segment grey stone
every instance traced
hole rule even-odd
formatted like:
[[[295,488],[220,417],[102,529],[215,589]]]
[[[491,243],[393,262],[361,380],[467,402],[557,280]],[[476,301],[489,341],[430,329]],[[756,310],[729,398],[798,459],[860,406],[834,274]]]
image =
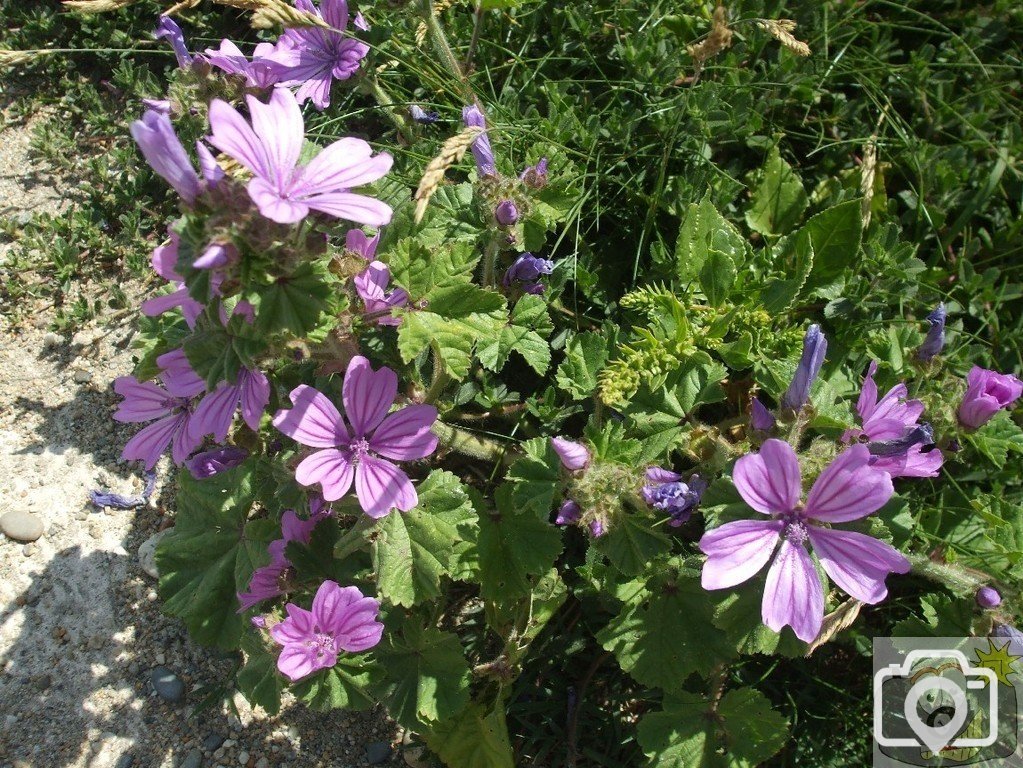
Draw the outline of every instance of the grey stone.
[[[238,758],[238,763],[243,766],[247,765],[250,756],[248,752],[243,750],[239,753]]]
[[[204,740],[201,747],[206,751],[212,752],[218,749],[224,742],[224,737],[216,733],[210,733]]]
[[[11,539],[23,542],[34,542],[43,535],[44,529],[43,523],[38,517],[31,513],[18,510],[12,510],[0,517],[0,530]]]
[[[155,579],[159,579],[159,574],[156,562],[155,555],[156,547],[162,539],[171,529],[166,529],[153,535],[140,545],[138,552],[138,557],[141,568],[146,574]]]
[[[162,666],[157,666],[150,672],[150,680],[153,688],[160,697],[169,702],[178,702],[182,697],[184,693],[184,683],[169,668]]]
[[[379,741],[367,744],[365,748],[367,761],[372,765],[380,764],[385,762],[390,758],[391,752],[391,745],[386,742]]]
[[[129,754],[124,754],[120,756],[115,764],[114,768],[131,768],[134,762],[134,757]]]
[[[92,380],[93,375],[90,371],[84,370],[76,370],[73,376],[74,381],[81,384],[88,383]]]
[[[197,749],[192,749],[179,764],[178,768],[201,768],[202,762],[202,753]]]
[[[51,348],[59,346],[63,343],[63,338],[58,334],[53,331],[46,333],[43,339],[43,344],[44,348]]]

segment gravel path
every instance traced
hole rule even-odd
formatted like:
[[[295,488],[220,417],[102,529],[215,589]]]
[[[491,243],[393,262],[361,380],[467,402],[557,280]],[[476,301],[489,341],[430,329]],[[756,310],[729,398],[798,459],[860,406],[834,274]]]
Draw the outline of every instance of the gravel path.
[[[316,714],[289,703],[276,719],[252,710],[236,695],[237,716],[225,702],[195,714],[194,709],[206,692],[229,682],[230,660],[191,643],[181,623],[161,615],[154,580],[140,568],[138,546],[172,522],[173,510],[162,505],[160,491],[172,469],[164,458],[156,491],[148,507],[136,511],[96,510],[88,502],[87,491],[98,486],[136,495],[141,489],[140,467],[119,461],[120,449],[132,431],[110,420],[115,401],[110,382],[132,370],[133,317],[98,321],[68,339],[47,331],[51,315],[41,306],[28,327],[7,328],[0,311],[0,516],[13,512],[27,513],[42,524],[43,536],[29,545],[0,534],[0,768],[150,768],[199,768],[204,767],[293,768],[405,764],[391,749],[396,729],[381,712]],[[60,197],[37,171],[27,176],[13,169],[28,167],[26,128],[6,128],[0,134],[0,187],[5,205],[0,216],[15,217],[22,211],[59,210]],[[183,696],[176,702],[166,700],[152,690],[152,669],[164,665],[183,685]]]

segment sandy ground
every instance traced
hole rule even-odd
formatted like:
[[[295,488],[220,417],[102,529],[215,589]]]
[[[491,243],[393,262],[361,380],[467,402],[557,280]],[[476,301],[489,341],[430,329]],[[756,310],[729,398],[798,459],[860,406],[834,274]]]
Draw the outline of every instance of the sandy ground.
[[[179,622],[161,615],[154,580],[140,568],[137,552],[141,543],[172,521],[174,511],[161,503],[161,491],[173,469],[163,460],[156,494],[148,507],[135,511],[95,510],[88,501],[88,489],[102,487],[121,493],[138,493],[141,486],[140,466],[119,461],[120,448],[133,431],[110,420],[116,400],[110,382],[132,369],[132,317],[101,319],[68,339],[47,330],[51,317],[42,306],[27,326],[10,328],[0,319],[0,515],[14,509],[30,512],[43,521],[45,534],[27,546],[0,535],[0,768],[127,768],[274,767],[405,765],[398,755],[385,756],[396,730],[382,712],[314,714],[293,703],[274,719],[254,711],[236,694],[237,716],[225,702],[195,714],[203,690],[229,683],[230,660],[193,644]],[[59,211],[63,200],[55,185],[28,157],[28,127],[11,127],[0,132],[0,217],[15,218],[24,212]],[[186,685],[182,701],[169,703],[153,692],[149,674],[156,665],[168,666]]]

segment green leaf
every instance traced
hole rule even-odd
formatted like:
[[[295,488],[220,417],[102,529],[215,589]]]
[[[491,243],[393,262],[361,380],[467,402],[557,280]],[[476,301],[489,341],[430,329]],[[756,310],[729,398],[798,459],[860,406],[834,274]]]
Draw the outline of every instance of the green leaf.
[[[489,710],[479,704],[472,704],[455,718],[442,722],[425,734],[428,746],[451,768],[514,768],[514,757],[508,735],[502,702]]]
[[[622,668],[643,685],[677,691],[691,673],[697,672],[704,675],[733,652],[721,647],[720,634],[713,625],[713,608],[695,573],[682,568],[678,560],[652,568],[646,576],[623,587],[622,595],[624,603],[619,614],[596,636],[605,649],[613,652]]]
[[[709,255],[713,251],[723,254],[731,260],[733,271],[745,266],[748,249],[748,244],[745,239],[731,223],[720,214],[707,197],[699,203],[689,205],[676,242],[675,256],[679,279],[684,283],[700,279]]]
[[[765,310],[772,315],[780,314],[791,306],[802,290],[810,274],[814,264],[813,245],[809,237],[788,236],[779,242],[776,249],[776,263],[785,268],[785,277],[770,280],[761,288],[760,301]]]
[[[430,302],[445,289],[472,284],[473,275],[480,256],[473,243],[467,242],[447,243],[440,247],[429,247],[419,240],[407,238],[397,242],[389,256],[389,265],[394,283],[408,291],[413,300],[426,299]]]
[[[791,630],[777,633],[762,623],[761,608],[763,593],[763,578],[759,577],[754,581],[720,597],[714,611],[714,625],[725,633],[727,644],[741,654],[777,654],[793,657],[803,656],[808,645],[799,640]]]
[[[513,464],[508,474],[508,479],[515,483],[513,497],[516,508],[522,511],[529,511],[542,520],[547,520],[560,484],[560,461],[549,440],[544,438],[534,438],[522,444],[524,456]]]
[[[599,373],[607,361],[608,353],[605,337],[593,332],[576,333],[566,346],[566,356],[558,368],[556,375],[556,381],[559,387],[577,400],[585,399],[593,396],[597,386]]]
[[[851,200],[839,204],[813,216],[792,236],[797,239],[795,252],[812,253],[812,267],[807,283],[817,286],[831,282],[856,261],[859,251],[862,232],[862,223],[859,200]]]
[[[462,317],[452,318],[429,311],[408,311],[398,331],[398,348],[403,360],[409,363],[425,349],[432,347],[440,357],[447,373],[457,380],[463,379],[469,374],[473,349],[476,344],[487,345],[500,336],[506,321],[506,311],[502,309],[486,313],[471,313]]]
[[[961,599],[953,598],[946,595],[934,593],[921,597],[921,607],[922,617],[911,617],[896,624],[892,631],[892,637],[967,637],[973,635],[973,623],[975,612],[975,603],[972,597]]]
[[[236,681],[238,688],[250,703],[261,707],[270,715],[275,715],[279,712],[281,704],[281,695],[285,685],[284,679],[277,669],[277,660],[280,648],[278,646],[272,647],[258,634],[249,632],[244,635],[241,642],[241,648],[245,655],[245,662],[236,675]]]
[[[255,318],[254,329],[262,335],[285,333],[299,337],[312,335],[327,318],[331,298],[334,294],[335,280],[321,263],[306,262],[299,265],[290,276],[279,278],[269,285],[257,286],[246,291],[243,297],[255,307]]]
[[[779,751],[787,739],[788,721],[770,707],[770,701],[753,688],[740,688],[726,692],[714,709],[703,697],[686,692],[665,696],[662,711],[646,715],[639,723],[637,734],[639,744],[655,768],[754,768]]]
[[[441,578],[450,574],[460,544],[475,540],[477,516],[470,499],[458,479],[452,473],[436,470],[418,487],[419,506],[405,513],[392,512],[366,531],[370,539],[380,595],[390,603],[407,607],[441,596]]]
[[[418,625],[414,617],[403,622],[400,631],[387,631],[375,652],[381,666],[387,672],[387,679],[382,685],[383,697],[388,705],[389,713],[400,723],[406,727],[419,730],[431,723],[455,717],[469,702],[470,669],[457,635],[437,629]]]
[[[531,577],[543,574],[550,570],[562,549],[562,535],[554,525],[536,516],[532,511],[520,509],[512,500],[513,485],[506,483],[495,492],[498,512],[480,515],[480,530],[478,547],[480,562],[481,593],[485,599],[499,601],[512,599],[529,593],[534,586]]]
[[[720,306],[725,302],[734,283],[737,275],[736,266],[729,255],[721,251],[715,250],[709,250],[700,273],[700,281],[701,287],[711,306]]]
[[[771,150],[760,174],[759,182],[753,192],[752,203],[745,216],[747,224],[751,229],[766,235],[782,235],[791,230],[800,220],[808,204],[808,198],[800,180],[789,164],[781,156],[779,148],[776,144]]]
[[[376,705],[376,701],[370,692],[383,678],[383,672],[379,664],[374,663],[368,656],[361,654],[350,655],[342,654],[335,666],[318,672],[292,686],[292,693],[311,709],[323,712],[335,709],[366,710]]]
[[[159,589],[166,613],[182,619],[195,639],[201,643],[229,650],[238,648],[245,621],[237,612],[236,593],[245,591],[254,568],[268,562],[267,544],[281,534],[278,522],[271,520],[246,521],[253,502],[252,480],[255,462],[250,460],[235,468],[200,481],[184,471],[178,475],[177,513],[175,527],[160,542],[156,555],[160,576]]]
[[[235,382],[240,371],[244,368],[253,369],[257,367],[256,359],[266,348],[265,338],[259,334],[241,317],[233,318],[226,329],[213,309],[207,310],[190,336],[184,341],[183,349],[193,370],[207,382],[207,388],[211,391],[221,382]]]
[[[1013,421],[1010,415],[1005,411],[1001,411],[986,424],[976,431],[965,435],[966,440],[991,461],[997,468],[1002,469],[1008,460],[1009,453],[1023,454],[1023,429]]]
[[[667,553],[671,547],[671,540],[660,530],[655,527],[656,521],[648,515],[629,512],[615,518],[608,532],[593,541],[592,546],[605,555],[620,572],[627,576],[634,576],[642,572],[649,562],[660,555]]]
[[[499,336],[488,344],[478,346],[478,355],[482,364],[490,370],[499,371],[505,364],[512,350],[517,351],[538,374],[542,375],[546,372],[551,360],[551,351],[547,340],[553,331],[553,325],[548,314],[545,302],[539,296],[527,294],[520,298],[513,309],[509,323],[504,326]]]

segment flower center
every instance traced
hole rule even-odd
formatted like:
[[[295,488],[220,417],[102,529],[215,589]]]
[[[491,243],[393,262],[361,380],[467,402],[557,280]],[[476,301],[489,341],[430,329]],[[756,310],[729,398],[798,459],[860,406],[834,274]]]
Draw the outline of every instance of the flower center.
[[[335,648],[335,640],[333,636],[323,633],[316,633],[314,637],[310,642],[310,646],[314,649],[318,658],[321,658],[326,655],[334,653]]]
[[[809,538],[804,516],[799,512],[792,512],[780,517],[784,523],[784,527],[782,531],[782,536],[786,539],[795,544],[801,544]]]
[[[349,449],[352,453],[352,462],[357,463],[369,453],[369,444],[367,438],[357,438],[349,443]]]

